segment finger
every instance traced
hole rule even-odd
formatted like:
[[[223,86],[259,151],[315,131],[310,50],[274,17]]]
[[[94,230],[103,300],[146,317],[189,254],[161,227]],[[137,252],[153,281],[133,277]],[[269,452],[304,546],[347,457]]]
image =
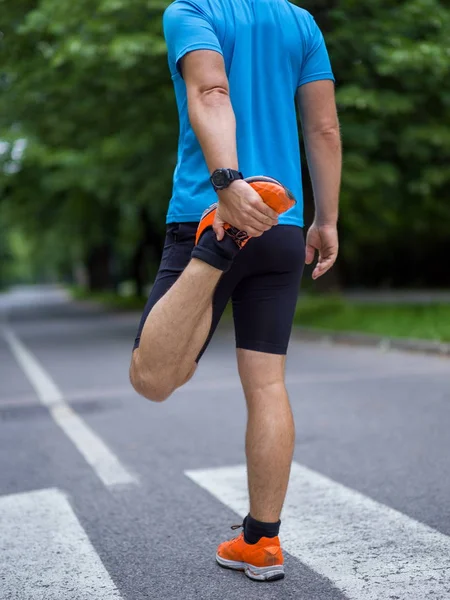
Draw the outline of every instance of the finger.
[[[258,213],[264,217],[264,221],[273,224],[271,225],[276,225],[278,222],[278,217],[279,217],[278,213],[265,204],[261,197],[258,195],[256,199],[250,203],[251,207]]]
[[[264,231],[250,227],[249,227],[245,230],[250,237],[260,237],[262,234],[263,236]]]
[[[320,261],[316,266],[313,272],[313,279],[316,279],[322,276],[333,266],[334,262],[330,260],[326,260],[324,261]]]
[[[315,248],[311,245],[308,244],[306,247],[305,262],[305,263],[309,265],[310,264],[313,262],[315,255]]]
[[[265,215],[257,210],[254,210],[249,213],[252,217],[256,221],[263,227],[265,231],[278,224],[278,220],[274,222],[275,221],[271,218]]]
[[[271,228],[271,226],[261,222],[257,219],[252,216],[247,215],[244,220],[243,227],[240,228],[248,232],[251,230],[255,230],[260,235]]]
[[[212,227],[216,235],[217,240],[220,241],[222,240],[225,234],[225,232],[223,226],[224,223],[216,216]]]
[[[327,271],[331,269],[335,262],[336,258],[337,257],[332,256],[325,258],[320,258],[317,265],[313,272],[313,279],[316,279],[324,275]]]

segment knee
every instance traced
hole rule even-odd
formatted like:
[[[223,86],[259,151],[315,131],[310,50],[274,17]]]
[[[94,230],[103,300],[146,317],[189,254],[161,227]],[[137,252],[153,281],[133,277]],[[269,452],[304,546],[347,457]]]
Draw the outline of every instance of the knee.
[[[131,383],[136,392],[149,400],[156,402],[163,402],[171,395],[175,388],[149,369],[143,369],[136,357],[133,356],[129,373]]]
[[[196,366],[185,376],[180,377],[164,376],[151,370],[148,366],[144,366],[139,359],[138,349],[136,350],[132,358],[129,375],[131,384],[137,393],[150,400],[156,402],[162,402],[169,398],[175,390],[189,381],[195,372]]]

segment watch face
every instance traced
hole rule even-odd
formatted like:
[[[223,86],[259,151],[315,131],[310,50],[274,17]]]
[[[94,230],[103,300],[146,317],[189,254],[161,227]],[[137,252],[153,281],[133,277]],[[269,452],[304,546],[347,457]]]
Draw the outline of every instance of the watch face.
[[[215,185],[220,188],[224,186],[228,183],[228,179],[225,173],[221,170],[218,171],[213,174],[213,180]]]

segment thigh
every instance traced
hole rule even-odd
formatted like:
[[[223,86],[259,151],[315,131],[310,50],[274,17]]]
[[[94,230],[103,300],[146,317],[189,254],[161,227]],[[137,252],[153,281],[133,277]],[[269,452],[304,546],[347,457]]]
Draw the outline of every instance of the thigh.
[[[197,223],[172,223],[167,225],[165,241],[160,266],[140,321],[134,345],[134,350],[139,347],[141,334],[146,320],[150,312],[154,306],[176,281],[186,267],[190,260],[193,247],[194,247]]]
[[[305,248],[303,231],[300,227],[280,225],[275,227],[261,237],[249,242],[249,253],[246,258],[248,274],[237,284],[232,296],[237,348],[278,355],[285,355],[288,347],[304,264]]]
[[[203,347],[196,360],[197,364],[206,350],[215,332],[234,290],[242,278],[245,271],[245,267],[241,261],[236,260],[231,269],[223,275],[218,284],[213,297],[212,310],[212,321],[210,331]]]
[[[141,334],[146,320],[153,307],[177,280],[191,260],[191,253],[195,243],[195,239],[198,223],[189,222],[185,223],[175,223],[167,225],[165,242],[159,269],[141,318],[133,349],[139,348]],[[238,268],[225,273],[218,285],[213,298],[213,310],[211,327],[206,341],[196,361],[198,363],[208,346],[229,300],[232,292],[240,275],[241,270]]]

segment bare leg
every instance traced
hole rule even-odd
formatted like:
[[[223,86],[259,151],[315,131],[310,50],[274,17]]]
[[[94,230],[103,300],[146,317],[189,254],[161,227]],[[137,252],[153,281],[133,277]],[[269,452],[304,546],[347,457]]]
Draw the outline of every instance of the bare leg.
[[[273,524],[279,520],[287,489],[295,441],[295,431],[292,413],[284,381],[285,357],[276,355],[237,349],[239,371],[247,402],[248,418],[246,441],[246,448],[250,502],[250,514],[256,520]]]
[[[206,340],[211,326],[213,294],[223,272],[199,260],[193,258],[177,281],[155,305],[148,316],[142,332],[139,348],[134,352],[130,371],[130,377],[133,385],[138,392],[150,399],[160,401],[166,398],[192,375],[196,367],[195,361]]]

